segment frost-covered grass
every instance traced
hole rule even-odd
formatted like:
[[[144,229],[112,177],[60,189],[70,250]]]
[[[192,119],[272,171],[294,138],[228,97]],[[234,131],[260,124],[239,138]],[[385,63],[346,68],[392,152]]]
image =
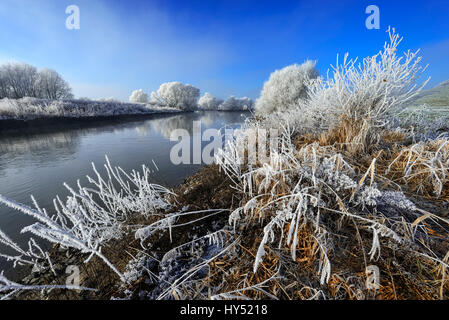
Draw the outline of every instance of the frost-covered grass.
[[[378,55],[364,59],[360,65],[346,57],[342,64],[336,64],[332,78],[309,82],[309,97],[287,113],[268,114],[246,124],[248,135],[259,129],[282,127],[282,133],[277,148],[271,148],[269,159],[255,165],[242,162],[240,149],[245,148],[244,137],[231,142],[216,158],[220,166],[233,182],[243,200],[229,215],[229,222],[247,254],[227,257],[216,262],[221,264],[220,268],[213,268],[210,283],[223,283],[215,296],[236,298],[339,299],[434,299],[447,297],[449,286],[447,281],[448,271],[449,247],[445,241],[449,236],[448,221],[442,213],[449,198],[447,194],[449,162],[447,156],[447,138],[443,138],[445,127],[430,128],[422,121],[393,119],[419,91],[422,87],[415,84],[421,71],[420,60],[416,53],[406,52],[402,58],[396,52],[401,39],[390,29],[390,41]],[[427,129],[443,134],[437,139],[419,134]],[[222,265],[239,266],[232,276],[225,272]],[[378,282],[367,285],[371,278],[372,270],[377,270]],[[434,212],[427,210],[431,202]],[[264,291],[257,289],[263,285]]]
[[[96,117],[127,115],[135,115],[159,113],[168,113],[179,112],[179,110],[160,106],[154,103],[149,104],[133,103],[127,103],[112,101],[72,100],[52,100],[32,98],[11,99],[5,98],[0,100],[0,120],[29,120],[45,118],[73,118]]]
[[[39,206],[33,197],[34,209],[0,195],[0,202],[36,219],[36,223],[23,228],[22,233],[28,232],[51,243],[60,245],[67,248],[73,248],[88,255],[86,263],[95,256],[102,260],[122,281],[127,281],[124,276],[110,261],[102,252],[102,247],[108,242],[114,239],[120,239],[124,232],[124,221],[136,215],[147,217],[171,206],[166,197],[171,193],[168,189],[150,182],[151,169],[142,165],[142,173],[134,170],[130,173],[126,173],[119,167],[113,167],[106,157],[105,169],[107,178],[102,177],[93,163],[94,177],[86,176],[91,186],[83,187],[78,180],[77,190],[64,183],[64,187],[71,193],[64,201],[57,196],[53,201],[55,214],[50,215],[46,209]],[[53,268],[48,252],[44,252],[34,239],[30,238],[27,251],[23,249],[0,230],[0,242],[16,252],[16,256],[3,254],[2,257],[14,263],[14,266],[28,264],[38,269]],[[12,287],[8,280],[3,277],[4,287],[0,286],[0,293],[5,291],[8,296],[11,291],[22,289],[14,284]],[[23,289],[32,290],[37,288],[23,285]]]

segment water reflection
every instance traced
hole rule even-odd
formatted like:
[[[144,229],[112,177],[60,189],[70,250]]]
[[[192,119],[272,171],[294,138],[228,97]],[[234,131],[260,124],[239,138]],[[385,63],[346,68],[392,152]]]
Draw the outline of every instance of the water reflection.
[[[176,129],[184,129],[188,131],[190,135],[193,135],[193,121],[200,121],[204,129],[212,127],[219,129],[225,126],[229,126],[240,125],[249,115],[248,113],[234,112],[196,112],[191,114],[182,114],[162,119],[156,122],[146,122],[141,125],[136,127],[137,132],[143,136],[147,136],[151,131],[155,131],[164,137],[170,140],[171,133]]]

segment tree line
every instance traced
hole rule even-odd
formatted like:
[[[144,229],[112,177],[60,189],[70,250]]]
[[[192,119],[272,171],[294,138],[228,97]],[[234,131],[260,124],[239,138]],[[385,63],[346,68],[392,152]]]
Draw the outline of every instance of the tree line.
[[[47,68],[43,68],[39,70],[34,66],[24,63],[7,63],[0,66],[0,99],[5,98],[17,99],[25,97],[31,97],[56,100],[54,99],[72,99],[73,97],[72,90],[69,84],[55,70]]]

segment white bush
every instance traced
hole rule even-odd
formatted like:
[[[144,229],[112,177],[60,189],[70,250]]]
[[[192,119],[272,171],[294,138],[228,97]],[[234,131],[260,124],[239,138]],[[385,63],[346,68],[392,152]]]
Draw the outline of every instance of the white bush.
[[[251,99],[246,97],[240,98],[236,98],[233,96],[231,96],[218,106],[218,110],[225,111],[237,111],[252,110],[254,105],[254,103]]]
[[[129,101],[132,103],[148,103],[148,95],[145,93],[144,93],[142,89],[140,89],[132,92],[131,96],[129,97]]]
[[[416,96],[428,82],[428,80],[419,85],[416,82],[426,67],[420,66],[421,60],[417,52],[406,51],[403,56],[397,55],[397,48],[402,39],[396,34],[394,29],[388,29],[390,41],[385,43],[384,49],[374,56],[364,58],[361,63],[356,63],[357,59],[348,59],[347,53],[342,62],[333,67],[333,76],[325,80],[321,78],[309,84],[309,99],[305,101],[303,108],[303,116],[307,113],[309,118],[316,121],[310,125],[324,129],[332,128],[340,124],[345,119],[368,128],[384,127],[396,115],[406,107],[408,102]]]
[[[205,95],[200,98],[198,104],[200,110],[217,110],[219,105],[224,102],[223,101],[222,99],[218,99],[214,97],[209,93],[205,93]]]
[[[179,82],[169,82],[161,85],[157,92],[152,92],[151,97],[152,101],[164,105],[168,107],[175,108],[187,111],[192,111],[197,109],[198,105],[198,99],[200,94],[200,90],[191,85],[187,84],[183,84]]]
[[[309,60],[300,65],[294,64],[279,70],[274,71],[270,76],[269,80],[265,82],[261,95],[257,100],[255,106],[256,111],[260,114],[266,114],[277,111],[282,111],[293,108],[299,104],[301,99],[307,98],[307,84],[310,79],[314,79],[318,77],[319,73],[315,66],[317,62]]]

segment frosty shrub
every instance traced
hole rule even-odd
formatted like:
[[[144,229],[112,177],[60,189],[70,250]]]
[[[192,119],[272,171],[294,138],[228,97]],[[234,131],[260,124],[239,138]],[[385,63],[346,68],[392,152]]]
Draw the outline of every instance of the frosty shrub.
[[[200,98],[198,104],[199,109],[202,110],[217,110],[219,105],[224,102],[223,101],[223,100],[215,98],[209,93],[205,93],[205,95]]]
[[[307,92],[307,83],[310,79],[314,79],[319,76],[319,72],[316,68],[316,62],[309,60],[300,65],[294,64],[279,70],[274,71],[270,76],[269,80],[265,82],[260,96],[256,101],[255,108],[257,113],[262,114],[268,114],[277,111],[283,111],[298,105],[301,99],[306,98]]]
[[[152,92],[151,97],[152,101],[159,103],[168,107],[175,108],[187,111],[192,111],[197,109],[198,105],[197,105],[199,96],[200,94],[200,90],[189,84],[183,84],[179,82],[169,82],[161,85],[157,92]]]
[[[402,56],[397,55],[397,48],[402,40],[394,29],[388,28],[389,42],[385,43],[383,51],[373,56],[365,58],[361,63],[357,63],[357,59],[348,59],[347,53],[342,62],[333,67],[333,76],[326,80],[318,79],[308,84],[309,98],[303,103],[304,117],[310,117],[309,125],[317,128],[333,130],[339,137],[339,142],[347,144],[356,151],[375,141],[375,129],[385,127],[391,118],[406,107],[406,103],[418,94],[429,80],[418,86],[416,82],[425,69],[420,64],[422,58],[418,56],[419,50],[415,52],[408,51]]]
[[[233,96],[231,96],[218,106],[218,110],[225,111],[237,111],[252,110],[254,105],[254,103],[251,99],[246,97],[240,98],[236,98]]]
[[[131,96],[129,97],[129,101],[132,103],[148,103],[148,95],[145,93],[144,93],[142,89],[140,89],[132,92]]]

